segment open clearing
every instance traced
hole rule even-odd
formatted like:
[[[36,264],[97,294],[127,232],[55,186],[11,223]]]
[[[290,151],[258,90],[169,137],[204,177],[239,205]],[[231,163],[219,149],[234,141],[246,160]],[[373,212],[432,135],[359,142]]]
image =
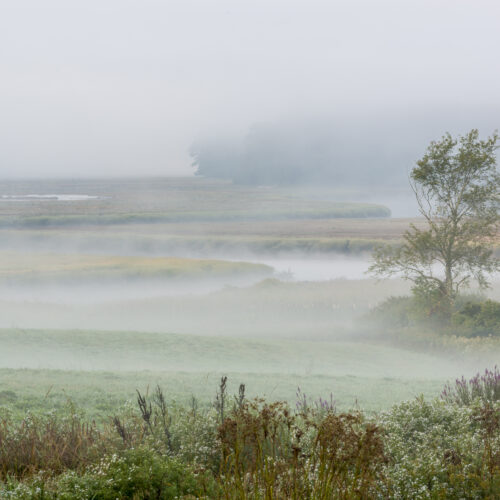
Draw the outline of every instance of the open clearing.
[[[188,405],[193,395],[202,406],[213,403],[221,375],[217,372],[206,373],[137,371],[126,372],[29,369],[0,369],[0,407],[6,404],[20,411],[48,410],[61,408],[72,402],[84,410],[92,418],[108,418],[127,402],[135,402],[137,389],[152,392],[157,384],[162,387],[169,400]],[[329,400],[331,392],[339,410],[358,408],[370,412],[383,410],[398,402],[422,395],[431,398],[439,395],[447,379],[410,379],[362,377],[272,373],[266,374],[235,372],[224,372],[228,377],[228,394],[237,394],[239,383],[245,383],[248,397],[264,397],[271,401],[289,401],[293,407],[297,399],[297,391],[299,387],[312,403],[321,397]]]
[[[397,377],[404,379],[419,378],[442,378],[456,373],[457,363],[427,354],[415,353],[392,347],[358,342],[337,341],[333,342],[284,339],[279,340],[222,338],[205,336],[165,334],[138,332],[56,331],[22,330],[0,330],[1,367],[94,370],[108,370],[129,371],[131,366],[138,370],[178,372],[235,372],[271,374],[275,373],[336,376],[343,375],[378,378]]]
[[[169,398],[186,403],[193,394],[203,404],[209,404],[213,399],[219,378],[223,373],[230,376],[230,390],[236,392],[238,383],[246,383],[249,395],[295,402],[297,387],[311,399],[334,397],[339,408],[346,409],[357,404],[368,412],[383,409],[398,401],[424,393],[429,396],[437,395],[445,382],[459,369],[456,363],[425,354],[418,354],[390,347],[344,342],[270,341],[127,332],[2,330],[0,334],[0,403],[12,403],[19,409],[31,407],[49,408],[63,406],[69,398],[93,414],[104,416],[114,407],[134,398],[135,389],[146,390],[160,383]]]
[[[0,331],[0,404],[9,404],[20,410],[31,408],[60,408],[70,400],[82,407],[93,417],[106,417],[127,401],[135,399],[135,389],[152,390],[158,383],[170,399],[187,405],[193,395],[203,405],[212,403],[220,376],[229,375],[229,391],[236,394],[239,383],[245,383],[249,397],[258,396],[274,400],[286,400],[294,405],[298,387],[311,401],[333,397],[339,409],[358,407],[370,412],[386,409],[396,402],[423,394],[428,397],[438,396],[446,380],[454,379],[457,373],[473,373],[472,364],[466,370],[463,361],[381,345],[344,341],[256,340],[138,332],[68,331],[47,331],[10,329]]]

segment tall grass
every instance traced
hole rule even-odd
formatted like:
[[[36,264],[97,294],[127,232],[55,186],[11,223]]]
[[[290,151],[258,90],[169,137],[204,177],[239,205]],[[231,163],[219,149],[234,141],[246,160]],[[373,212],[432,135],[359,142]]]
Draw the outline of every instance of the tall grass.
[[[87,422],[70,408],[64,415],[60,416],[53,413],[46,416],[38,416],[29,413],[19,422],[6,415],[0,421],[0,480],[12,476],[20,478],[32,475],[42,470],[47,470],[57,474],[67,470],[80,469],[92,463],[109,450],[108,446],[102,432],[97,427],[95,422]]]
[[[360,499],[497,498],[500,491],[500,404],[476,400],[470,405],[461,406],[440,400],[428,402],[421,398],[395,406],[389,411],[370,420],[358,411],[338,413],[332,405],[300,405],[296,410],[282,402],[267,402],[261,399],[247,400],[243,386],[234,398],[227,393],[226,379],[222,377],[214,407],[200,410],[195,400],[185,408],[168,401],[159,387],[152,394],[137,392],[137,407],[128,406],[105,425],[89,424],[70,407],[64,415],[49,414],[44,417],[29,415],[18,421],[6,415],[0,427],[0,498],[17,499],[167,499],[178,498],[294,500]]]
[[[315,413],[293,414],[287,405],[280,402],[268,404],[261,400],[245,405],[232,413],[218,429],[222,452],[223,497],[228,499],[237,498],[264,498],[268,499],[289,498],[340,499],[369,498],[375,494],[385,460],[382,432],[376,425],[364,422],[360,414],[343,413],[338,415],[330,411],[320,419]]]

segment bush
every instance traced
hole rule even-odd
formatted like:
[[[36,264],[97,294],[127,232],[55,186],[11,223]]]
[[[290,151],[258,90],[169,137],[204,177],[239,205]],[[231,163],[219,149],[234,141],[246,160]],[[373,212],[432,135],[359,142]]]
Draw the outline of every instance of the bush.
[[[457,499],[496,498],[500,490],[500,429],[498,424],[492,416],[498,413],[500,421],[500,405],[490,406],[461,407],[437,400],[426,402],[421,397],[413,401],[400,404],[381,416],[380,423],[386,430],[386,449],[390,462],[385,471],[387,478],[384,488],[383,498],[398,498],[425,499],[438,498]]]
[[[161,388],[157,387],[151,396],[138,393],[139,414],[134,412],[121,416],[115,416],[113,420],[114,430],[121,439],[123,447],[127,448],[148,447],[155,450],[160,454],[167,455],[195,467],[202,466],[214,472],[219,471],[220,461],[220,455],[217,442],[217,432],[218,422],[215,410],[198,410],[197,401],[193,398],[191,408],[186,408],[172,403],[168,404]]]
[[[57,482],[58,497],[62,500],[82,500],[91,498],[97,500],[136,499],[154,499],[163,500],[179,498],[216,498],[216,490],[214,481],[204,474],[196,474],[185,465],[176,460],[162,456],[147,448],[140,448],[127,450],[121,453],[107,456],[83,475],[71,472],[64,475]]]
[[[457,311],[452,314],[451,321],[452,326],[456,328],[463,336],[500,336],[500,302],[490,300],[486,300],[481,302],[473,301],[468,301]]]
[[[451,310],[439,303],[436,298],[431,295],[421,295],[417,294],[411,297],[391,297],[375,308],[367,315],[366,320],[370,322],[375,322],[385,327],[404,329],[414,327],[424,327],[431,328],[436,332],[445,335],[454,335],[466,337],[500,337],[500,302],[485,300],[479,297],[469,296],[462,296],[457,298]]]
[[[389,297],[389,298],[369,312],[366,319],[369,324],[375,322],[380,325],[401,328],[405,328],[411,325],[414,321],[416,314],[414,300],[410,297],[393,297]]]
[[[21,482],[10,479],[4,485],[0,485],[0,498],[12,500],[118,500],[132,499],[143,500],[151,499],[160,500],[190,498],[217,498],[217,488],[214,480],[209,475],[201,473],[197,474],[188,467],[177,460],[161,456],[148,448],[138,448],[105,456],[95,465],[90,467],[83,473],[68,471],[56,477],[39,474],[26,481]]]

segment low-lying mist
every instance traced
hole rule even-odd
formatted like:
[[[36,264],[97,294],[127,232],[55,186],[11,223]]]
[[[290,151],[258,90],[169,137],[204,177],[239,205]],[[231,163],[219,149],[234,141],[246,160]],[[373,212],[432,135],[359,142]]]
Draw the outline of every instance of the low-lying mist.
[[[383,295],[374,280],[324,279],[320,281],[294,281],[288,273],[286,282],[275,278],[250,280],[245,284],[241,280],[181,281],[158,283],[136,280],[114,280],[104,284],[97,281],[83,284],[46,284],[7,286],[0,287],[1,327],[137,330],[237,336],[250,334],[256,336],[317,338],[335,334],[336,327],[349,323],[354,317],[367,311],[389,295],[403,293],[409,288],[403,282],[394,281],[387,285]],[[317,272],[316,263],[310,273]]]
[[[369,197],[394,196],[388,206],[395,207],[396,190],[370,193],[365,189],[339,191],[304,186],[296,190],[234,186],[229,183],[202,179],[164,179],[156,181],[82,181],[73,188],[65,181],[4,183],[6,195],[24,194],[21,200],[0,203],[0,381],[8,379],[19,369],[33,370],[47,379],[47,391],[53,382],[64,390],[65,378],[93,377],[90,390],[108,391],[112,380],[134,385],[137,376],[149,382],[166,378],[180,384],[182,396],[199,392],[200,379],[215,380],[222,373],[233,373],[238,380],[255,382],[255,394],[293,398],[298,385],[319,396],[342,392],[343,404],[351,404],[358,396],[371,407],[378,408],[425,390],[427,394],[439,389],[446,379],[469,375],[493,365],[499,353],[484,339],[454,339],[452,334],[435,339],[429,329],[390,331],[374,321],[370,312],[388,298],[410,294],[410,284],[399,279],[378,282],[367,275],[372,249],[383,241],[397,244],[409,223],[421,225],[420,219],[373,217],[373,207],[363,204]],[[50,193],[89,195],[88,199],[55,199]],[[496,282],[488,296],[500,297],[500,282]],[[373,386],[383,386],[384,398],[372,393]],[[34,192],[42,194],[42,199],[25,197]]]
[[[396,279],[381,283],[366,278],[305,281],[270,279],[245,284],[180,282],[175,285],[124,280],[106,284],[89,282],[84,285],[43,285],[0,288],[0,328],[4,329],[0,339],[1,348],[0,367],[100,370],[238,371],[256,373],[287,372],[344,375],[437,378],[480,369],[492,361],[493,353],[467,357],[428,351],[424,354],[390,347],[392,341],[389,337],[384,348],[380,347],[380,331],[372,340],[369,326],[361,320],[373,308],[389,297],[409,293],[409,284]],[[241,354],[231,355],[231,345],[238,341]],[[500,283],[495,283],[491,296],[500,296]],[[337,269],[346,263],[345,259],[338,259]],[[304,268],[301,272],[307,272],[306,260],[300,261]],[[361,268],[357,261],[353,267],[358,273]],[[200,353],[198,358],[192,356],[192,349]],[[312,274],[318,270],[313,262]]]
[[[0,342],[3,360],[1,368],[14,368],[91,371],[115,371],[124,372],[137,371],[199,373],[212,373],[221,371],[242,374],[253,373],[263,375],[280,374],[335,377],[344,376],[372,378],[428,379],[440,379],[453,376],[459,370],[471,373],[477,368],[469,361],[441,358],[438,364],[436,356],[426,353],[415,353],[396,348],[365,343],[356,343],[354,351],[352,342],[341,340],[335,342],[298,340],[291,341],[269,338],[242,338],[151,333],[127,331],[42,330],[9,329],[0,331]]]

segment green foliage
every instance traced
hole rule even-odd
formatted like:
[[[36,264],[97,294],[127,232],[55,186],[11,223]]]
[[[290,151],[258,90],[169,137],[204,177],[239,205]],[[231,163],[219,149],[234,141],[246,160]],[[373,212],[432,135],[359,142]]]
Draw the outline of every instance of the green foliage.
[[[216,498],[216,488],[213,480],[204,474],[196,474],[185,465],[177,460],[158,455],[148,448],[128,449],[120,454],[114,454],[105,457],[96,465],[88,470],[85,474],[67,473],[60,478],[57,483],[58,498],[62,500],[85,500],[91,498],[97,500],[136,499],[150,499],[167,500],[181,498]]]
[[[220,455],[217,450],[217,428],[219,424],[215,411],[206,406],[198,409],[198,401],[192,396],[190,407],[182,406],[167,400],[163,391],[158,385],[152,396],[142,394],[138,391],[137,403],[140,412],[126,412],[113,418],[113,427],[120,438],[124,447],[130,447],[134,448],[147,447],[162,455],[176,458],[184,463],[196,466],[201,464],[212,471],[218,470]]]
[[[390,460],[386,470],[388,481],[384,484],[386,498],[435,499],[433,498],[452,499],[496,498],[500,490],[500,428],[490,413],[491,407],[459,407],[437,400],[427,402],[420,397],[415,400],[403,403],[394,407],[391,411],[382,415],[379,421],[386,432],[386,451]],[[498,403],[492,411],[500,412]]]
[[[0,487],[1,498],[12,500],[124,500],[128,499],[145,500],[163,500],[205,498],[217,498],[218,487],[211,476],[202,472],[195,472],[189,467],[177,460],[160,455],[148,448],[138,448],[123,451],[104,456],[94,465],[88,467],[85,472],[68,471],[56,477],[44,474],[40,474],[22,482],[10,479]]]
[[[367,325],[375,324],[397,328],[406,328],[414,323],[415,319],[420,318],[422,313],[415,308],[415,302],[412,297],[400,296],[392,296],[374,308],[365,316],[364,320]]]
[[[376,307],[368,313],[366,320],[370,321],[374,321],[379,324],[396,329],[402,329],[414,326],[430,326],[434,328],[442,328],[445,323],[442,319],[447,317],[440,306],[439,296],[418,293],[413,296],[405,296],[391,297]]]
[[[119,425],[103,427],[101,439],[109,447],[77,467],[69,464],[61,469],[57,462],[46,461],[43,468],[32,469],[19,476],[6,475],[0,483],[0,497],[12,500],[84,500],[204,498],[237,498],[279,500],[290,498],[309,500],[328,499],[457,499],[497,498],[500,491],[500,403],[475,401],[461,406],[442,400],[425,401],[423,397],[396,405],[390,410],[369,419],[359,412],[339,413],[331,406],[318,410],[301,405],[295,412],[286,403],[237,400],[221,424],[214,410],[200,410],[195,403],[188,407],[179,407],[166,402],[157,390],[150,398],[139,394],[137,409],[131,408],[121,415]],[[56,432],[69,454],[77,451],[81,444],[61,431]],[[36,453],[47,445],[37,440],[32,449]],[[168,436],[165,432],[164,415],[168,415]],[[66,429],[64,419],[57,424]]]
[[[414,289],[419,295],[441,296],[439,307],[444,313],[462,288],[474,280],[483,288],[488,287],[488,275],[499,268],[500,262],[493,254],[493,246],[497,233],[497,226],[500,219],[498,208],[500,197],[500,177],[496,168],[496,153],[498,138],[496,133],[490,138],[480,141],[477,130],[473,130],[464,136],[454,139],[448,134],[438,142],[432,142],[423,158],[418,161],[411,174],[411,184],[422,215],[428,225],[424,230],[412,224],[403,236],[403,244],[398,247],[384,246],[377,248],[374,253],[374,262],[370,269],[373,274],[382,277],[399,275],[413,282]]]
[[[417,293],[411,297],[391,297],[375,308],[367,316],[365,321],[373,321],[393,329],[407,329],[413,327],[430,327],[438,335],[452,335],[464,337],[493,337],[500,338],[500,303],[489,299],[485,300],[478,297],[457,297],[452,307],[439,293],[433,294]]]
[[[452,328],[456,329],[461,335],[470,336],[495,336],[500,337],[500,303],[492,300],[486,300],[481,302],[471,301],[466,302],[460,309],[453,313],[451,320]]]

